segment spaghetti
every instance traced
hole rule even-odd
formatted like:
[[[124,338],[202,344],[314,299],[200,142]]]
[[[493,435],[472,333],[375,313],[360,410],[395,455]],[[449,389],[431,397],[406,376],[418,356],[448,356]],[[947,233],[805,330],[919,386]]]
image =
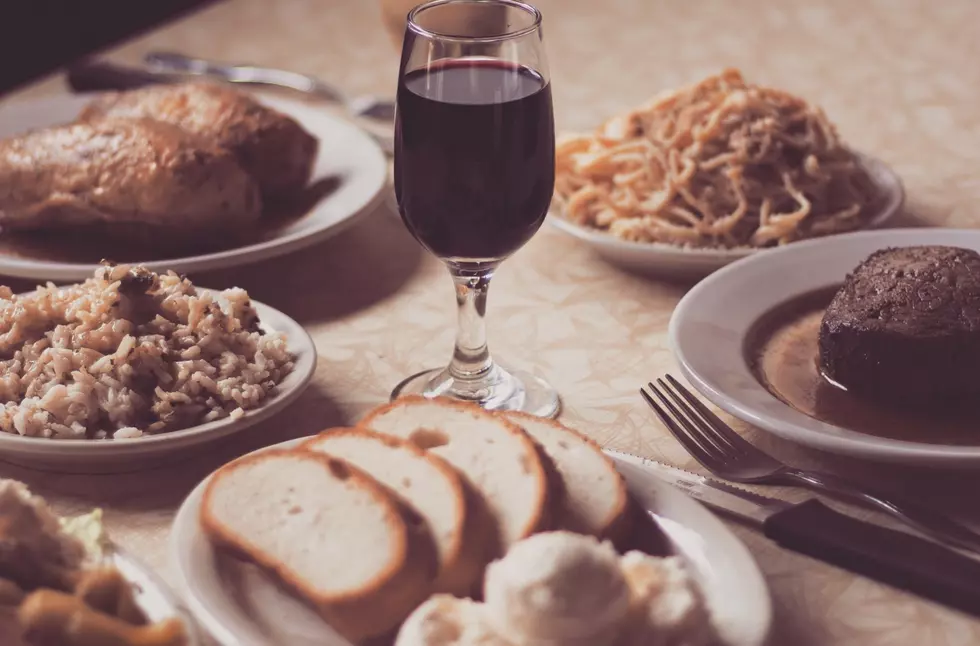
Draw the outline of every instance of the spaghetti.
[[[877,191],[855,154],[841,144],[836,131],[821,110],[783,91],[747,84],[737,70],[727,70],[698,84],[663,95],[645,106],[609,120],[594,134],[566,138],[557,146],[555,203],[560,214],[579,225],[606,231],[626,240],[704,247],[772,246],[804,238],[859,229]]]

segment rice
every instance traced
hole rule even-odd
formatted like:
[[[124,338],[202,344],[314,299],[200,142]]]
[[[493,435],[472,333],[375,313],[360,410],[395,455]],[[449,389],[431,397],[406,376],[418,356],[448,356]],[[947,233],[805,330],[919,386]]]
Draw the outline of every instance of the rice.
[[[237,288],[215,293],[196,289],[189,280],[171,272],[159,275],[139,267],[104,266],[82,284],[58,287],[51,284],[19,297],[3,286],[0,292],[0,431],[27,436],[61,439],[129,439],[184,428],[227,417],[238,418],[263,404],[294,366],[284,335],[264,333],[246,291]]]

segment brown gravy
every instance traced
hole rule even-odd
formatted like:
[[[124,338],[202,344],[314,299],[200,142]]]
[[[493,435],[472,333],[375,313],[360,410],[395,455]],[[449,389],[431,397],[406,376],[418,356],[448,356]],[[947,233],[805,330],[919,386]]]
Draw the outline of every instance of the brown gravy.
[[[226,237],[205,239],[192,237],[182,239],[179,245],[170,244],[162,245],[151,236],[142,236],[145,240],[110,238],[95,230],[60,231],[50,230],[23,232],[7,232],[0,236],[0,255],[25,259],[86,264],[97,264],[103,259],[124,263],[152,261],[184,256],[211,253],[254,244],[275,238],[286,228],[302,220],[324,199],[336,190],[340,183],[339,177],[328,177],[315,181],[295,199],[287,203],[267,205],[258,224],[234,232]]]
[[[952,445],[980,445],[980,403],[953,406],[945,405],[941,409],[901,408],[862,399],[832,384],[822,377],[819,370],[818,338],[823,313],[837,291],[837,287],[805,295],[778,307],[760,320],[748,337],[746,351],[756,377],[772,394],[797,410],[813,418],[847,429],[877,436],[903,440]]]

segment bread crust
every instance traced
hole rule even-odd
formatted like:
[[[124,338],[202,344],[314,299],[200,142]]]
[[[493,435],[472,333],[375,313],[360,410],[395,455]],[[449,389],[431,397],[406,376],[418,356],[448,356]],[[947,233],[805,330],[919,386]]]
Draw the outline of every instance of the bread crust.
[[[594,534],[598,539],[611,541],[619,550],[628,544],[633,529],[635,517],[633,508],[634,504],[628,490],[625,480],[616,468],[613,460],[603,452],[601,446],[590,437],[555,420],[542,418],[521,412],[508,412],[499,414],[519,423],[525,419],[545,424],[559,431],[573,436],[582,442],[596,453],[619,484],[617,488],[617,498],[612,507],[612,511],[604,523],[600,531]],[[547,455],[547,451],[542,445],[541,450]],[[557,524],[561,525],[561,518]]]
[[[415,403],[434,403],[484,417],[488,417],[499,423],[520,442],[524,449],[524,455],[515,459],[522,460],[531,473],[534,480],[538,483],[537,491],[532,492],[537,513],[530,518],[519,533],[518,539],[524,538],[549,528],[549,516],[552,512],[553,504],[549,497],[551,493],[546,472],[536,445],[522,428],[509,420],[486,411],[478,405],[440,397],[429,399],[419,395],[406,395],[388,404],[380,406],[367,414],[356,426],[363,428],[372,429],[372,421],[398,407]],[[503,544],[492,557],[502,554]]]
[[[537,532],[547,531],[560,528],[562,510],[565,504],[566,492],[564,482],[558,470],[555,462],[542,445],[529,436],[535,447],[536,452],[540,460],[545,474],[548,491],[548,503]]]
[[[199,520],[204,531],[216,546],[234,553],[272,573],[284,584],[317,610],[331,626],[349,640],[357,641],[390,633],[427,597],[435,569],[434,548],[431,544],[431,536],[423,536],[412,529],[403,509],[387,492],[369,476],[349,463],[311,451],[272,449],[236,460],[220,468],[210,477],[203,494]],[[336,476],[351,480],[359,488],[367,492],[384,511],[386,527],[396,534],[396,546],[390,565],[356,591],[334,595],[317,592],[300,577],[291,572],[273,555],[265,552],[219,521],[211,511],[212,498],[223,479],[235,471],[256,463],[281,457],[316,461]],[[426,557],[425,539],[430,541],[430,556]]]
[[[386,446],[407,452],[433,466],[449,483],[454,493],[453,502],[457,517],[462,519],[449,548],[445,551],[439,574],[432,586],[434,593],[446,593],[458,596],[467,596],[477,589],[487,562],[487,540],[486,527],[480,518],[480,511],[474,503],[472,491],[459,472],[450,464],[438,456],[422,449],[407,440],[357,427],[338,427],[325,430],[303,442],[298,448],[305,450],[317,450],[317,446],[331,438],[340,436],[353,437],[381,443]],[[412,502],[390,489],[389,494],[402,500],[408,507],[413,507]],[[325,447],[319,450],[330,455],[329,447]]]

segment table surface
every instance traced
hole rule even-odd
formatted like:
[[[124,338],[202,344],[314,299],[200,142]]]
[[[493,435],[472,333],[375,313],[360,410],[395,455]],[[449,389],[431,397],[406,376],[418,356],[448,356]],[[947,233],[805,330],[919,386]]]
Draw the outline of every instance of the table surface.
[[[851,145],[887,161],[903,177],[909,195],[903,218],[908,225],[976,226],[980,159],[980,1],[868,0],[858,3],[842,0],[651,2],[644,0],[540,0],[552,69],[556,113],[560,130],[585,130],[661,90],[693,81],[727,66],[739,66],[750,79],[789,89],[823,106]],[[125,475],[82,476],[50,474],[0,465],[0,476],[22,479],[66,514],[101,506],[112,536],[170,579],[168,529],[178,504],[201,478],[225,461],[248,450],[353,421],[381,401],[402,377],[448,360],[453,338],[454,302],[450,280],[439,263],[422,252],[392,213],[382,208],[354,228],[317,248],[246,268],[194,276],[199,284],[220,287],[238,285],[307,326],[321,356],[313,384],[295,405],[275,419],[178,465]],[[676,368],[665,339],[672,309],[687,287],[630,275],[604,264],[585,247],[546,227],[522,250],[502,266],[490,294],[489,329],[492,350],[512,363],[548,377],[564,397],[563,419],[604,444],[693,469],[697,466],[651,415],[636,393],[641,383]],[[114,61],[135,63],[152,49],[174,50],[205,57],[277,66],[320,75],[355,93],[393,94],[398,56],[381,24],[378,5],[370,0],[239,0],[220,4],[107,53]],[[980,643],[979,621],[775,547],[755,531],[732,525],[756,557],[771,586],[776,612],[772,644],[803,646],[957,646]],[[971,475],[876,465],[812,452],[736,424],[752,441],[793,464],[816,466],[915,494],[966,519],[980,519],[974,498],[980,479]],[[65,91],[64,80],[56,75],[9,98],[13,101]],[[780,497],[799,498],[799,492],[778,490]]]

